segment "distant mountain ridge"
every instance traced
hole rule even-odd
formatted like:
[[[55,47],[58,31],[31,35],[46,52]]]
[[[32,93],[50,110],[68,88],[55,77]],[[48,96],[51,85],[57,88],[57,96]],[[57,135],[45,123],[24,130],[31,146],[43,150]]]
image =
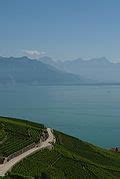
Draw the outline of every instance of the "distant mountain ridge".
[[[40,61],[44,62],[64,71],[75,74],[80,75],[85,78],[88,78],[96,81],[100,83],[120,83],[120,63],[114,63],[110,62],[107,58],[104,57],[100,58],[96,58],[89,60],[84,60],[80,58],[79,59],[63,61],[56,60],[58,61],[53,61],[53,60],[47,57],[43,57],[45,58],[41,58]]]
[[[69,73],[59,70],[52,66],[44,63],[39,60],[35,60],[30,59],[27,57],[17,57],[19,58],[11,57],[8,58],[4,57],[0,57],[0,84],[4,85],[9,84],[11,85],[16,84],[35,85],[71,85],[75,84],[75,85],[79,84],[83,84],[89,81],[90,80],[86,80],[78,75],[73,74]]]

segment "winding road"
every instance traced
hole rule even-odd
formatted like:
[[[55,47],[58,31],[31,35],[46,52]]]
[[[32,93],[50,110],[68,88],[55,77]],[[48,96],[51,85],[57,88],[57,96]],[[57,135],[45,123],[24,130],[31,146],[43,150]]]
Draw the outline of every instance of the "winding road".
[[[51,129],[49,128],[47,128],[48,135],[49,135],[47,139],[39,145],[31,149],[16,157],[12,159],[8,162],[4,164],[0,164],[0,176],[5,176],[6,173],[10,170],[11,170],[14,165],[19,162],[26,157],[33,154],[34,153],[42,149],[52,147],[52,143],[51,145],[52,142],[55,143],[55,138],[53,134]]]

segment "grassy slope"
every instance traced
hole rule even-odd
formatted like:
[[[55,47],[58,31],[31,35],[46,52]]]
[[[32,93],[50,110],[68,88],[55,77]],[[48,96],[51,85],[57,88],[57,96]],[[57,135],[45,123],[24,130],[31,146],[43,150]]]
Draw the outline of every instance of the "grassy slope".
[[[120,178],[120,156],[118,153],[114,153],[100,148],[92,145],[88,143],[82,141],[78,139],[64,134],[56,131],[54,131],[57,141],[52,151],[46,150],[41,151],[25,159],[14,167],[11,174],[15,175],[16,174],[24,176],[36,176],[47,175],[49,179],[49,177],[57,179],[62,178],[60,179],[69,178],[67,179],[74,178],[79,178],[83,179],[92,178],[90,179],[97,178],[109,178],[114,179]]]
[[[13,153],[30,144],[39,140],[40,134],[42,130],[45,127],[42,125],[38,124],[27,121],[14,119],[10,118],[6,118],[0,117],[0,141],[4,141],[1,143],[0,144],[0,157],[5,157]]]
[[[0,141],[1,141],[5,138],[6,134],[6,132],[2,129],[0,129]]]

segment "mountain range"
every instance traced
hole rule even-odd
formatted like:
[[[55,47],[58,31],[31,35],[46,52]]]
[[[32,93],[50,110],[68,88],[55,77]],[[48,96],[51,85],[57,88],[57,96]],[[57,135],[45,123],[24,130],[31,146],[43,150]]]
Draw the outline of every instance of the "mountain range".
[[[39,61],[45,62],[43,63],[49,64],[60,70],[66,71],[66,72],[75,74],[80,75],[85,78],[94,80],[98,83],[120,83],[120,63],[114,63],[109,60],[106,58],[105,57],[92,59],[88,60],[84,60],[80,58],[79,59],[71,60],[62,61],[58,60],[53,60],[49,57],[44,57],[39,59],[41,60]]]
[[[8,57],[10,58],[4,57],[0,57],[0,85],[14,85],[18,84],[23,85],[71,85],[92,84],[119,84],[120,82],[120,63],[114,63],[105,58],[105,57],[88,60],[84,60],[80,58],[75,60],[65,60],[67,61],[53,60],[52,58],[48,57],[43,57],[39,59],[31,59],[27,57]]]
[[[51,65],[47,64],[44,63],[39,60],[35,60],[30,59],[27,57],[21,57],[17,58],[13,57],[5,58],[7,57],[0,57],[0,85],[12,84],[12,85],[16,84],[35,85],[72,85],[83,84],[88,82],[90,81],[83,78],[78,75],[69,73],[56,68]]]

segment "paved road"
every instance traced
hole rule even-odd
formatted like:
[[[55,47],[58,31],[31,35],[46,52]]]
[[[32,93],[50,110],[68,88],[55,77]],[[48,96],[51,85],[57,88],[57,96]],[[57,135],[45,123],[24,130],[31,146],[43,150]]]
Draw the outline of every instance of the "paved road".
[[[5,173],[9,171],[13,166],[24,158],[40,150],[41,149],[45,148],[50,147],[52,146],[51,142],[55,142],[55,138],[50,128],[47,128],[47,129],[49,136],[46,141],[42,142],[39,146],[31,149],[16,157],[12,159],[8,162],[4,164],[0,164],[0,176],[5,176]]]

